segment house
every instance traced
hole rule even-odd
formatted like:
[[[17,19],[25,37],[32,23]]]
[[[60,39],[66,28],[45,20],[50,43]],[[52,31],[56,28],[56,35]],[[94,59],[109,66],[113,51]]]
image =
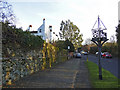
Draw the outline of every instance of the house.
[[[41,38],[47,42],[50,42],[51,44],[52,38],[52,26],[50,24],[48,30],[45,34],[46,29],[45,31],[45,17],[43,20],[43,24],[36,30],[38,31],[32,31],[31,28],[32,30],[32,25],[29,25],[29,27],[28,32],[29,30],[32,35],[37,35],[43,37]]]
[[[32,35],[36,35],[41,36],[43,40],[46,40],[45,29],[45,17],[43,20],[43,24],[36,30],[38,31],[30,31],[30,28],[33,26],[29,25],[29,30]]]

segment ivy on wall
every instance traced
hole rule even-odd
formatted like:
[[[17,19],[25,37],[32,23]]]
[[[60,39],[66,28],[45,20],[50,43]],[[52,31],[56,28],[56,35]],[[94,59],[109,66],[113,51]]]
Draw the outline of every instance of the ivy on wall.
[[[39,36],[35,36],[30,34],[31,33],[27,31],[23,31],[21,28],[17,28],[14,26],[10,26],[6,23],[2,23],[2,59],[2,66],[3,70],[2,79],[3,85],[11,85],[16,81],[25,76],[32,74],[41,70],[43,70],[47,68],[51,68],[52,67],[58,63],[63,62],[67,60],[67,51],[63,49],[64,50],[59,50],[59,48],[54,46],[53,45],[42,40],[43,39]]]

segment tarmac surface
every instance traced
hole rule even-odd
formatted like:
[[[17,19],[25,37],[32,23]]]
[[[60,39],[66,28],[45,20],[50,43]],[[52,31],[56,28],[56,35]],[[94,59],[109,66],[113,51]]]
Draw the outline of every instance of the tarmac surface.
[[[120,65],[120,59],[119,61],[117,57],[112,57],[114,58],[101,58],[101,64],[102,68],[106,69],[107,70],[117,77],[118,78],[120,79],[120,74],[119,70],[120,66],[119,63]],[[98,57],[95,56],[95,54],[89,54],[88,57],[88,61],[91,61],[97,64],[98,66]],[[85,61],[87,59],[87,55],[82,55],[82,59],[83,57]]]
[[[40,71],[31,75],[24,77],[18,81],[14,83],[15,84],[10,87],[19,88],[91,88],[90,82],[89,79],[88,69],[86,67],[84,63],[85,61],[87,61],[82,58],[73,58],[65,62],[61,63],[57,65],[51,69],[47,69],[42,71]]]

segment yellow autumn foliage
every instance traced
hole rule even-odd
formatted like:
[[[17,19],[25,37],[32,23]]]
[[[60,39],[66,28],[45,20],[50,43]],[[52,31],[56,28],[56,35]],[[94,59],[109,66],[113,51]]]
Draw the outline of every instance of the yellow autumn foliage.
[[[47,64],[46,65],[46,60],[47,62],[46,57],[50,58],[49,59],[49,67],[51,68],[52,67],[52,63],[55,63],[56,59],[57,50],[56,47],[49,43],[44,42],[43,47],[42,54],[43,52],[43,63],[42,67],[44,70]],[[45,53],[47,53],[47,57],[45,54]]]
[[[12,83],[10,79],[7,83],[7,85],[11,85]]]

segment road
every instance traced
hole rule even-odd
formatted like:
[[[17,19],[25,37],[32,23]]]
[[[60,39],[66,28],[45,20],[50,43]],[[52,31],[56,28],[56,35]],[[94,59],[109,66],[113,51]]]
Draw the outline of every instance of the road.
[[[103,68],[109,71],[114,75],[119,78],[120,78],[120,76],[118,76],[118,58],[112,57],[114,58],[101,58],[101,62],[102,68]],[[97,58],[94,54],[90,54],[89,56],[88,54],[88,60],[93,62],[97,64],[98,66],[98,56]],[[82,55],[82,59],[83,57],[86,61],[87,59],[87,55]]]
[[[67,61],[59,64],[52,68],[53,69],[48,69],[41,71],[40,71],[29,76],[24,77],[18,81],[13,84],[16,84],[10,87],[23,88],[89,88],[91,87],[90,82],[88,78],[89,77],[88,73],[88,69],[86,68],[85,63],[84,65],[85,60],[81,58],[74,58],[72,59]]]

